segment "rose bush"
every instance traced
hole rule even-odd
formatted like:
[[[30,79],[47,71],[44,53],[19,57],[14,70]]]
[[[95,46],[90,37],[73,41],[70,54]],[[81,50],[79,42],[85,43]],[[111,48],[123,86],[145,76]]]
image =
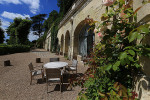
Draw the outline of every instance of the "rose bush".
[[[147,45],[142,43],[142,42],[147,35],[149,35],[150,30],[150,25],[148,24],[141,25],[137,26],[137,23],[131,18],[136,18],[136,12],[141,8],[140,6],[137,10],[133,11],[132,4],[132,0],[128,0],[128,2],[126,6],[124,0],[116,0],[115,2],[110,0],[102,0],[105,1],[105,6],[111,5],[108,11],[108,7],[106,7],[107,12],[103,14],[101,18],[102,23],[96,28],[95,28],[94,32],[99,36],[101,41],[97,44],[96,44],[89,60],[88,61],[90,67],[87,71],[84,76],[80,77],[76,82],[71,82],[73,83],[77,83],[81,85],[83,90],[79,93],[78,100],[112,100],[134,100],[138,97],[137,92],[133,91],[134,84],[134,80],[137,75],[137,74],[142,73],[142,67],[140,64],[139,60],[139,56],[145,56],[150,57],[150,47]],[[136,42],[138,39],[139,43]]]

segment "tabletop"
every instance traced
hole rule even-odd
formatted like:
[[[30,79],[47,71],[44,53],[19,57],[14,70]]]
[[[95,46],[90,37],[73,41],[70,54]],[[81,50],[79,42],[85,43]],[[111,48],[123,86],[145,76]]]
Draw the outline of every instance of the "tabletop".
[[[66,62],[62,62],[58,61],[60,62],[49,62],[45,64],[44,63],[44,68],[62,68],[68,65],[68,63]]]

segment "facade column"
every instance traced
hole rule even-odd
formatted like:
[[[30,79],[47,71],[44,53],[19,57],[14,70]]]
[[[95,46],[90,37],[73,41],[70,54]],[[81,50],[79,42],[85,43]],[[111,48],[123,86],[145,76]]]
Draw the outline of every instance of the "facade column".
[[[49,38],[49,52],[51,48],[51,35]]]
[[[63,56],[65,56],[65,39],[66,41],[65,36],[64,37],[63,48]]]
[[[70,39],[70,49],[69,47],[70,51],[70,60],[73,60],[73,54],[74,50],[73,52],[74,42],[74,35],[73,31],[74,33],[73,29],[74,31],[73,26],[74,20],[73,22],[74,18],[72,16],[70,20],[71,26]]]
[[[71,42],[70,51],[71,49],[70,53],[71,51],[70,55],[71,53],[70,57],[71,55],[71,60],[73,60],[73,54],[74,50],[73,52],[74,42],[74,34],[72,34],[71,39],[72,37]]]

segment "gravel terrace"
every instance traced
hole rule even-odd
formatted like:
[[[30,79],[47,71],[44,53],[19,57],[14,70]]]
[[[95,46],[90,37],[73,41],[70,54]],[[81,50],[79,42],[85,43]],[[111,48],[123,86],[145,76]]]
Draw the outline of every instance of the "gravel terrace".
[[[63,85],[63,90],[62,94],[59,90],[59,85],[52,84],[54,85],[49,86],[49,91],[53,91],[49,93],[47,93],[46,81],[42,82],[41,76],[38,76],[35,78],[39,80],[34,80],[32,81],[32,85],[30,85],[30,76],[28,64],[32,61],[33,65],[41,65],[46,63],[49,62],[49,58],[52,57],[59,57],[60,59],[60,61],[65,61],[69,63],[70,64],[71,62],[62,57],[46,51],[42,49],[37,49],[30,52],[23,53],[19,53],[1,56],[0,57],[0,100],[75,100],[80,90],[81,90],[80,87],[73,87],[73,89],[71,91],[68,86],[68,88],[64,86]],[[85,67],[84,67],[83,63],[79,62],[78,65],[78,73],[84,73],[87,68]],[[4,61],[6,60],[10,60],[12,66],[5,66],[4,68]],[[37,63],[35,62],[37,57],[40,57],[42,63]]]

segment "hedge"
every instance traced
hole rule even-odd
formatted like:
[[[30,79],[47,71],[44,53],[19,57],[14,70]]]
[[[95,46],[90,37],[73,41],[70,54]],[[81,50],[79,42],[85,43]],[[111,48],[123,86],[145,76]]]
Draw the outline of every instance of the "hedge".
[[[1,44],[0,47],[0,55],[3,55],[17,53],[26,52],[30,51],[30,46],[24,45],[9,45]]]

